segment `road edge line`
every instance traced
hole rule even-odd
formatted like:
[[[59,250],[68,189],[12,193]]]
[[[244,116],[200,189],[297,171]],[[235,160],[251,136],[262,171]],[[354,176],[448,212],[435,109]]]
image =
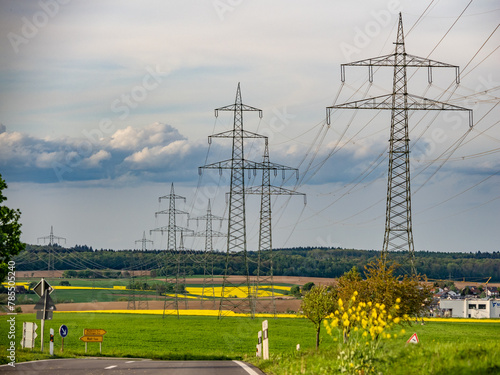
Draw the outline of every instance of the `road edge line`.
[[[255,371],[248,365],[244,362],[239,361],[235,360],[232,361],[237,364],[241,367],[250,375],[261,375]]]

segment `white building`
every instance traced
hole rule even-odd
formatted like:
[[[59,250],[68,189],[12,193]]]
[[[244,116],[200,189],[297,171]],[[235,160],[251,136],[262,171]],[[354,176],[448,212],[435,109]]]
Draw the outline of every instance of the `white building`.
[[[443,316],[448,317],[473,318],[500,318],[500,299],[492,299],[488,300],[480,299],[440,299],[439,304]]]

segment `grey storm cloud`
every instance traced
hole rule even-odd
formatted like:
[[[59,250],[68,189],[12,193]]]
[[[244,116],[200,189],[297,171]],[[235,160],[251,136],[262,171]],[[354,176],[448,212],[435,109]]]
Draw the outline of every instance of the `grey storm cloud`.
[[[4,125],[0,126],[0,165],[4,177],[11,181],[44,183],[62,181],[81,181],[119,178],[124,175],[148,176],[156,180],[177,170],[177,175],[185,175],[185,170],[192,167],[195,176],[199,154],[203,149],[190,142],[172,126],[160,123],[154,123],[141,128],[129,127],[115,131],[111,136],[104,138],[81,137],[77,138],[66,137],[55,139],[40,138],[17,132],[7,132]]]

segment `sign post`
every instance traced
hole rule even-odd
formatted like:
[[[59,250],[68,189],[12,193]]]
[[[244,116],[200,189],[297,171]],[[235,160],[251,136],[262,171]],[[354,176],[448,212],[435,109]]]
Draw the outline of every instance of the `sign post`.
[[[43,352],[44,342],[44,327],[45,319],[52,319],[52,311],[47,311],[48,309],[55,310],[55,306],[49,295],[54,289],[42,278],[40,282],[32,290],[41,298],[39,302],[35,305],[35,309],[42,312],[41,316],[37,313],[37,319],[41,319],[41,352]]]
[[[268,333],[268,321],[266,320],[262,322],[262,330],[263,346],[262,350],[263,354],[263,358],[264,360],[268,360],[269,358],[269,352]]]
[[[51,356],[55,355],[54,354],[54,329],[52,328],[50,328],[50,342],[49,351]]]
[[[258,342],[256,346],[256,356],[258,357],[262,357],[262,331],[259,331],[258,334]]]
[[[59,333],[61,337],[62,342],[61,343],[61,352],[63,352],[64,346],[64,339],[68,334],[68,330],[67,326],[63,324],[64,325],[61,325],[59,329]]]
[[[102,349],[103,335],[107,333],[108,332],[103,329],[84,329],[84,336],[80,337],[80,340],[85,342],[85,351],[87,354],[87,343],[90,342],[99,342],[100,352],[101,353],[102,353]]]

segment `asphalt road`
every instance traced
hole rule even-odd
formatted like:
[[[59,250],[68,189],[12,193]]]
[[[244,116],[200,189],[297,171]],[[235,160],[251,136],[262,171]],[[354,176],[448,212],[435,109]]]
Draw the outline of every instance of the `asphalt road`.
[[[238,361],[160,361],[136,359],[137,360],[126,359],[83,358],[85,359],[68,359],[46,360],[18,363],[14,367],[7,365],[0,366],[0,374],[45,375],[130,375],[134,374],[149,375],[155,375],[159,374],[166,375],[265,375],[263,372],[249,364]]]

